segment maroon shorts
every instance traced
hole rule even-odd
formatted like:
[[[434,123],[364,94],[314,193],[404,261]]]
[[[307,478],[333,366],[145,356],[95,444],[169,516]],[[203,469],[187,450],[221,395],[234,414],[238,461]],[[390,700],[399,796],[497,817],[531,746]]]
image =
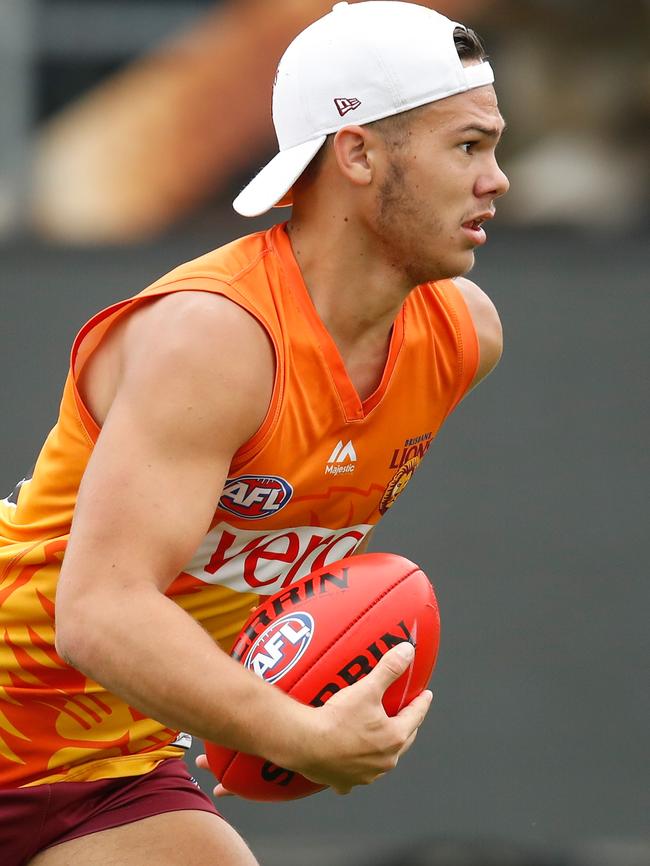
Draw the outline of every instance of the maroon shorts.
[[[200,810],[219,814],[208,796],[202,792],[188,771],[183,759],[167,759],[150,772],[144,775],[88,782],[60,782],[29,787],[0,790],[0,861],[3,866],[21,866],[45,848],[88,834],[126,824],[161,813],[182,810]]]

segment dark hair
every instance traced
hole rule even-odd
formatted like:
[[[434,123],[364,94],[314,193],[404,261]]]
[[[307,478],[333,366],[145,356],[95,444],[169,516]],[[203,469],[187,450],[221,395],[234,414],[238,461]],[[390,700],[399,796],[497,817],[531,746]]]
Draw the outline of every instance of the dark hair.
[[[454,30],[453,37],[457,52],[461,61],[470,61],[481,62],[487,59],[487,53],[484,45],[481,39],[475,31],[469,28],[462,26],[457,26]]]
[[[487,59],[487,53],[482,41],[476,32],[469,28],[459,25],[454,29],[453,36],[455,46],[459,57],[463,64],[479,63]],[[406,143],[410,120],[413,112],[419,111],[417,108],[402,113],[398,113],[368,124],[385,137],[390,136],[392,145],[398,147]]]

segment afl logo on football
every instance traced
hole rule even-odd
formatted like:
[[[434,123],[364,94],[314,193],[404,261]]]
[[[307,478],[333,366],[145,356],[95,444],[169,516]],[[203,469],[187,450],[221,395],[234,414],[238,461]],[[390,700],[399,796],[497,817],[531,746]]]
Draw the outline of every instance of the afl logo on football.
[[[294,612],[278,618],[258,637],[252,646],[244,662],[244,666],[269,683],[275,683],[294,667],[309,645],[314,633],[314,621],[311,615],[305,612]]]
[[[284,479],[277,476],[262,476],[245,475],[227,479],[219,503],[220,507],[241,518],[249,520],[259,519],[274,515],[289,502],[293,494],[293,487]]]

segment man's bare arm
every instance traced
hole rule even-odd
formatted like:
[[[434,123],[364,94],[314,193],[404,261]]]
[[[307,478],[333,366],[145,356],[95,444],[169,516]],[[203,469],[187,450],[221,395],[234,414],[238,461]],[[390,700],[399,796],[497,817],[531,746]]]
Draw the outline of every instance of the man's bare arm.
[[[210,523],[234,452],[259,428],[269,402],[273,383],[273,356],[267,337],[252,317],[224,298],[192,295],[165,298],[142,309],[124,328],[119,348],[116,382],[102,430],[83,479],[57,594],[57,649],[66,660],[145,713],[176,729],[182,729],[232,748],[257,754],[344,791],[389,769],[411,742],[429,704],[425,694],[393,720],[385,719],[375,693],[378,684],[399,673],[401,662],[393,656],[364,683],[346,690],[319,710],[303,706],[257,678],[221,651],[207,632],[163,593],[196,550]]]

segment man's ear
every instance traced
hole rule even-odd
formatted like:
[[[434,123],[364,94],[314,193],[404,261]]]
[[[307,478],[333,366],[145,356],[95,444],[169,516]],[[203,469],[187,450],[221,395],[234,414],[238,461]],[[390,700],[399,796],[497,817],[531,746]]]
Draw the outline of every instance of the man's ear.
[[[346,126],[337,132],[333,141],[333,151],[340,172],[351,183],[358,186],[366,186],[371,183],[374,172],[374,160],[375,136],[366,128],[359,126]]]

